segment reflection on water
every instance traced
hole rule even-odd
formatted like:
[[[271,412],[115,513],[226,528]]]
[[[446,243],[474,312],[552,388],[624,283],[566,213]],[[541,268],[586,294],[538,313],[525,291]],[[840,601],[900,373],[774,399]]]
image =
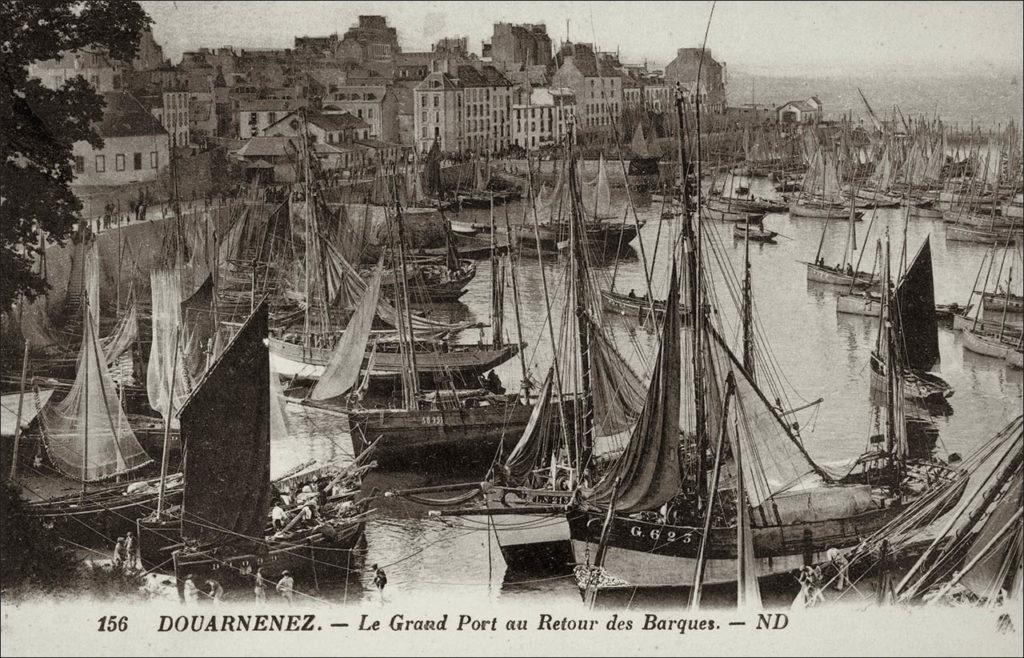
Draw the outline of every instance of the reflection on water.
[[[882,432],[870,395],[869,356],[876,339],[877,319],[836,314],[835,298],[843,289],[807,283],[804,262],[814,260],[825,222],[772,213],[765,220],[766,227],[780,234],[777,245],[750,245],[755,309],[794,407],[823,396],[824,403],[798,414],[806,447],[815,459],[825,464],[849,460],[869,447],[869,437]],[[518,582],[503,585],[505,566],[485,523],[469,518],[427,518],[428,507],[384,498],[378,506],[384,517],[367,525],[367,564],[378,563],[388,569],[388,597],[399,598],[404,592],[456,594],[468,601],[490,601],[496,596],[518,600],[556,596],[572,602],[580,599],[573,579],[565,577],[516,578]],[[953,330],[940,327],[938,373],[955,388],[952,415],[931,418],[932,427],[919,437],[918,446],[933,447],[941,456],[955,451],[964,456],[1020,413],[1024,374],[1004,367],[1002,362],[965,351]],[[927,235],[931,237],[937,303],[966,302],[985,248],[982,244],[946,243],[942,221],[912,220],[906,231],[908,261]],[[312,410],[288,407],[294,438],[274,445],[274,458],[300,462],[317,457],[344,460],[352,455],[345,420]],[[526,360],[536,382],[552,360],[539,262],[535,256],[522,258],[519,279]],[[481,480],[488,465],[445,464],[428,473],[371,474],[364,484],[364,492]],[[660,222],[658,204],[637,213],[647,223],[642,232],[656,296],[665,296],[670,249],[678,229],[675,221]],[[482,265],[461,302],[433,308],[431,316],[449,322],[473,320],[490,324],[490,267]],[[898,266],[903,237],[901,209],[878,210],[871,236],[865,236],[871,210],[857,227],[858,247],[865,249],[864,264],[873,262],[877,240],[890,230],[894,268]],[[626,318],[611,316],[607,326],[640,373],[655,352],[655,335]],[[607,259],[594,267],[610,280],[614,271],[617,291],[647,289],[637,248],[619,259]],[[556,324],[565,308],[564,262],[547,254],[544,264]],[[721,255],[739,272],[743,261],[743,243],[731,238],[731,225],[708,223],[705,230],[717,236]],[[840,261],[847,236],[846,222],[830,223],[821,250],[826,262]],[[512,360],[497,369],[508,390],[517,390],[521,376],[519,364]],[[734,308],[719,308],[728,341],[738,339],[738,316]],[[505,330],[510,341],[515,339],[515,314],[510,300],[506,306]],[[486,221],[487,210],[462,212],[464,221]],[[720,300],[730,299],[719,274],[711,274]],[[771,195],[765,180],[754,180],[754,194]],[[458,341],[476,343],[479,332],[470,329]],[[524,209],[518,203],[509,208],[512,218],[521,217]],[[373,575],[359,574],[367,591]],[[660,225],[662,231],[656,253],[654,245]]]

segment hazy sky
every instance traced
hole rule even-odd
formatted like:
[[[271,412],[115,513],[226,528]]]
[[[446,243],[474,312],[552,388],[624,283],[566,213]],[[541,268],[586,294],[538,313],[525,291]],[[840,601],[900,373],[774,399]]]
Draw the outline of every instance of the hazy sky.
[[[716,5],[707,44],[713,55],[736,71],[777,74],[882,73],[944,74],[993,69],[1019,71],[1024,65],[1024,4],[1015,2],[722,2]],[[429,50],[430,44],[442,36],[469,36],[471,50],[479,54],[481,41],[490,38],[493,22],[545,22],[554,44],[565,39],[567,18],[570,40],[593,41],[603,50],[621,49],[622,60],[635,64],[646,59],[659,66],[671,60],[677,47],[700,45],[712,2],[296,2],[177,2],[141,2],[154,20],[154,35],[172,61],[178,61],[182,52],[204,46],[291,47],[294,35],[342,34],[362,14],[383,14],[398,31],[403,50]]]

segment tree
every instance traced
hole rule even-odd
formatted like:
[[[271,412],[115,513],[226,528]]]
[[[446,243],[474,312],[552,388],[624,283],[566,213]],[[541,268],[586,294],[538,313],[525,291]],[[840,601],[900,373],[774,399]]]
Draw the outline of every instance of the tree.
[[[29,512],[18,488],[7,481],[0,488],[0,551],[4,555],[0,565],[0,585],[6,592],[9,588],[26,587],[45,589],[61,588],[69,585],[77,570],[77,561],[73,553],[54,532],[45,528],[42,519]]]
[[[74,166],[72,147],[75,142],[84,140],[97,149],[103,146],[93,124],[102,118],[103,100],[81,76],[72,78],[55,90],[45,88],[39,80],[28,78],[28,64],[58,58],[66,51],[102,52],[114,60],[131,61],[138,47],[141,32],[152,22],[136,1],[121,0],[59,1],[5,0],[0,17],[0,200],[0,309],[5,310],[22,294],[31,299],[45,291],[48,283],[32,270],[33,254],[39,252],[39,232],[49,244],[62,244],[79,218],[82,205],[70,189]]]

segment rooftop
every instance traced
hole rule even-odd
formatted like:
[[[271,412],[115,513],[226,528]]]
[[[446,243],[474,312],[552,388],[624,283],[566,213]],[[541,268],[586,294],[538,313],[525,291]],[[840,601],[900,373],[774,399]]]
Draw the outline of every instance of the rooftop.
[[[166,131],[139,100],[126,92],[116,91],[103,93],[105,104],[102,120],[98,124],[97,129],[102,138],[166,134]]]

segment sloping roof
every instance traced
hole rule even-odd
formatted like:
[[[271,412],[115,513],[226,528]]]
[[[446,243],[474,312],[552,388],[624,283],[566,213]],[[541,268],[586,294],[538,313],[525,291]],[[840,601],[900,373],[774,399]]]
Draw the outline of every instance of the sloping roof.
[[[308,122],[328,131],[338,131],[351,129],[370,128],[369,124],[363,120],[347,112],[336,114],[311,114],[307,116]]]
[[[103,138],[114,137],[137,136],[167,134],[165,129],[161,125],[139,101],[128,93],[119,91],[103,93],[105,104],[102,118],[97,127],[99,133]]]
[[[786,107],[790,106],[802,112],[814,112],[818,109],[806,100],[792,100],[776,108],[776,111],[781,110]]]
[[[288,111],[297,109],[306,105],[306,101],[301,99],[281,99],[272,98],[268,99],[256,99],[245,101],[239,101],[238,107],[238,111],[243,112],[272,111]]]
[[[439,72],[433,72],[426,77],[414,88],[419,91],[427,91],[439,89],[446,90],[456,89],[458,86],[455,81],[447,73]]]
[[[471,66],[463,65],[458,67],[457,77],[460,86],[467,87],[506,87],[511,86],[511,82],[503,75],[492,66],[484,66],[479,70]]]
[[[287,157],[297,152],[297,147],[291,143],[292,137],[270,136],[258,136],[250,138],[236,153],[239,157],[248,158],[283,157]]]

